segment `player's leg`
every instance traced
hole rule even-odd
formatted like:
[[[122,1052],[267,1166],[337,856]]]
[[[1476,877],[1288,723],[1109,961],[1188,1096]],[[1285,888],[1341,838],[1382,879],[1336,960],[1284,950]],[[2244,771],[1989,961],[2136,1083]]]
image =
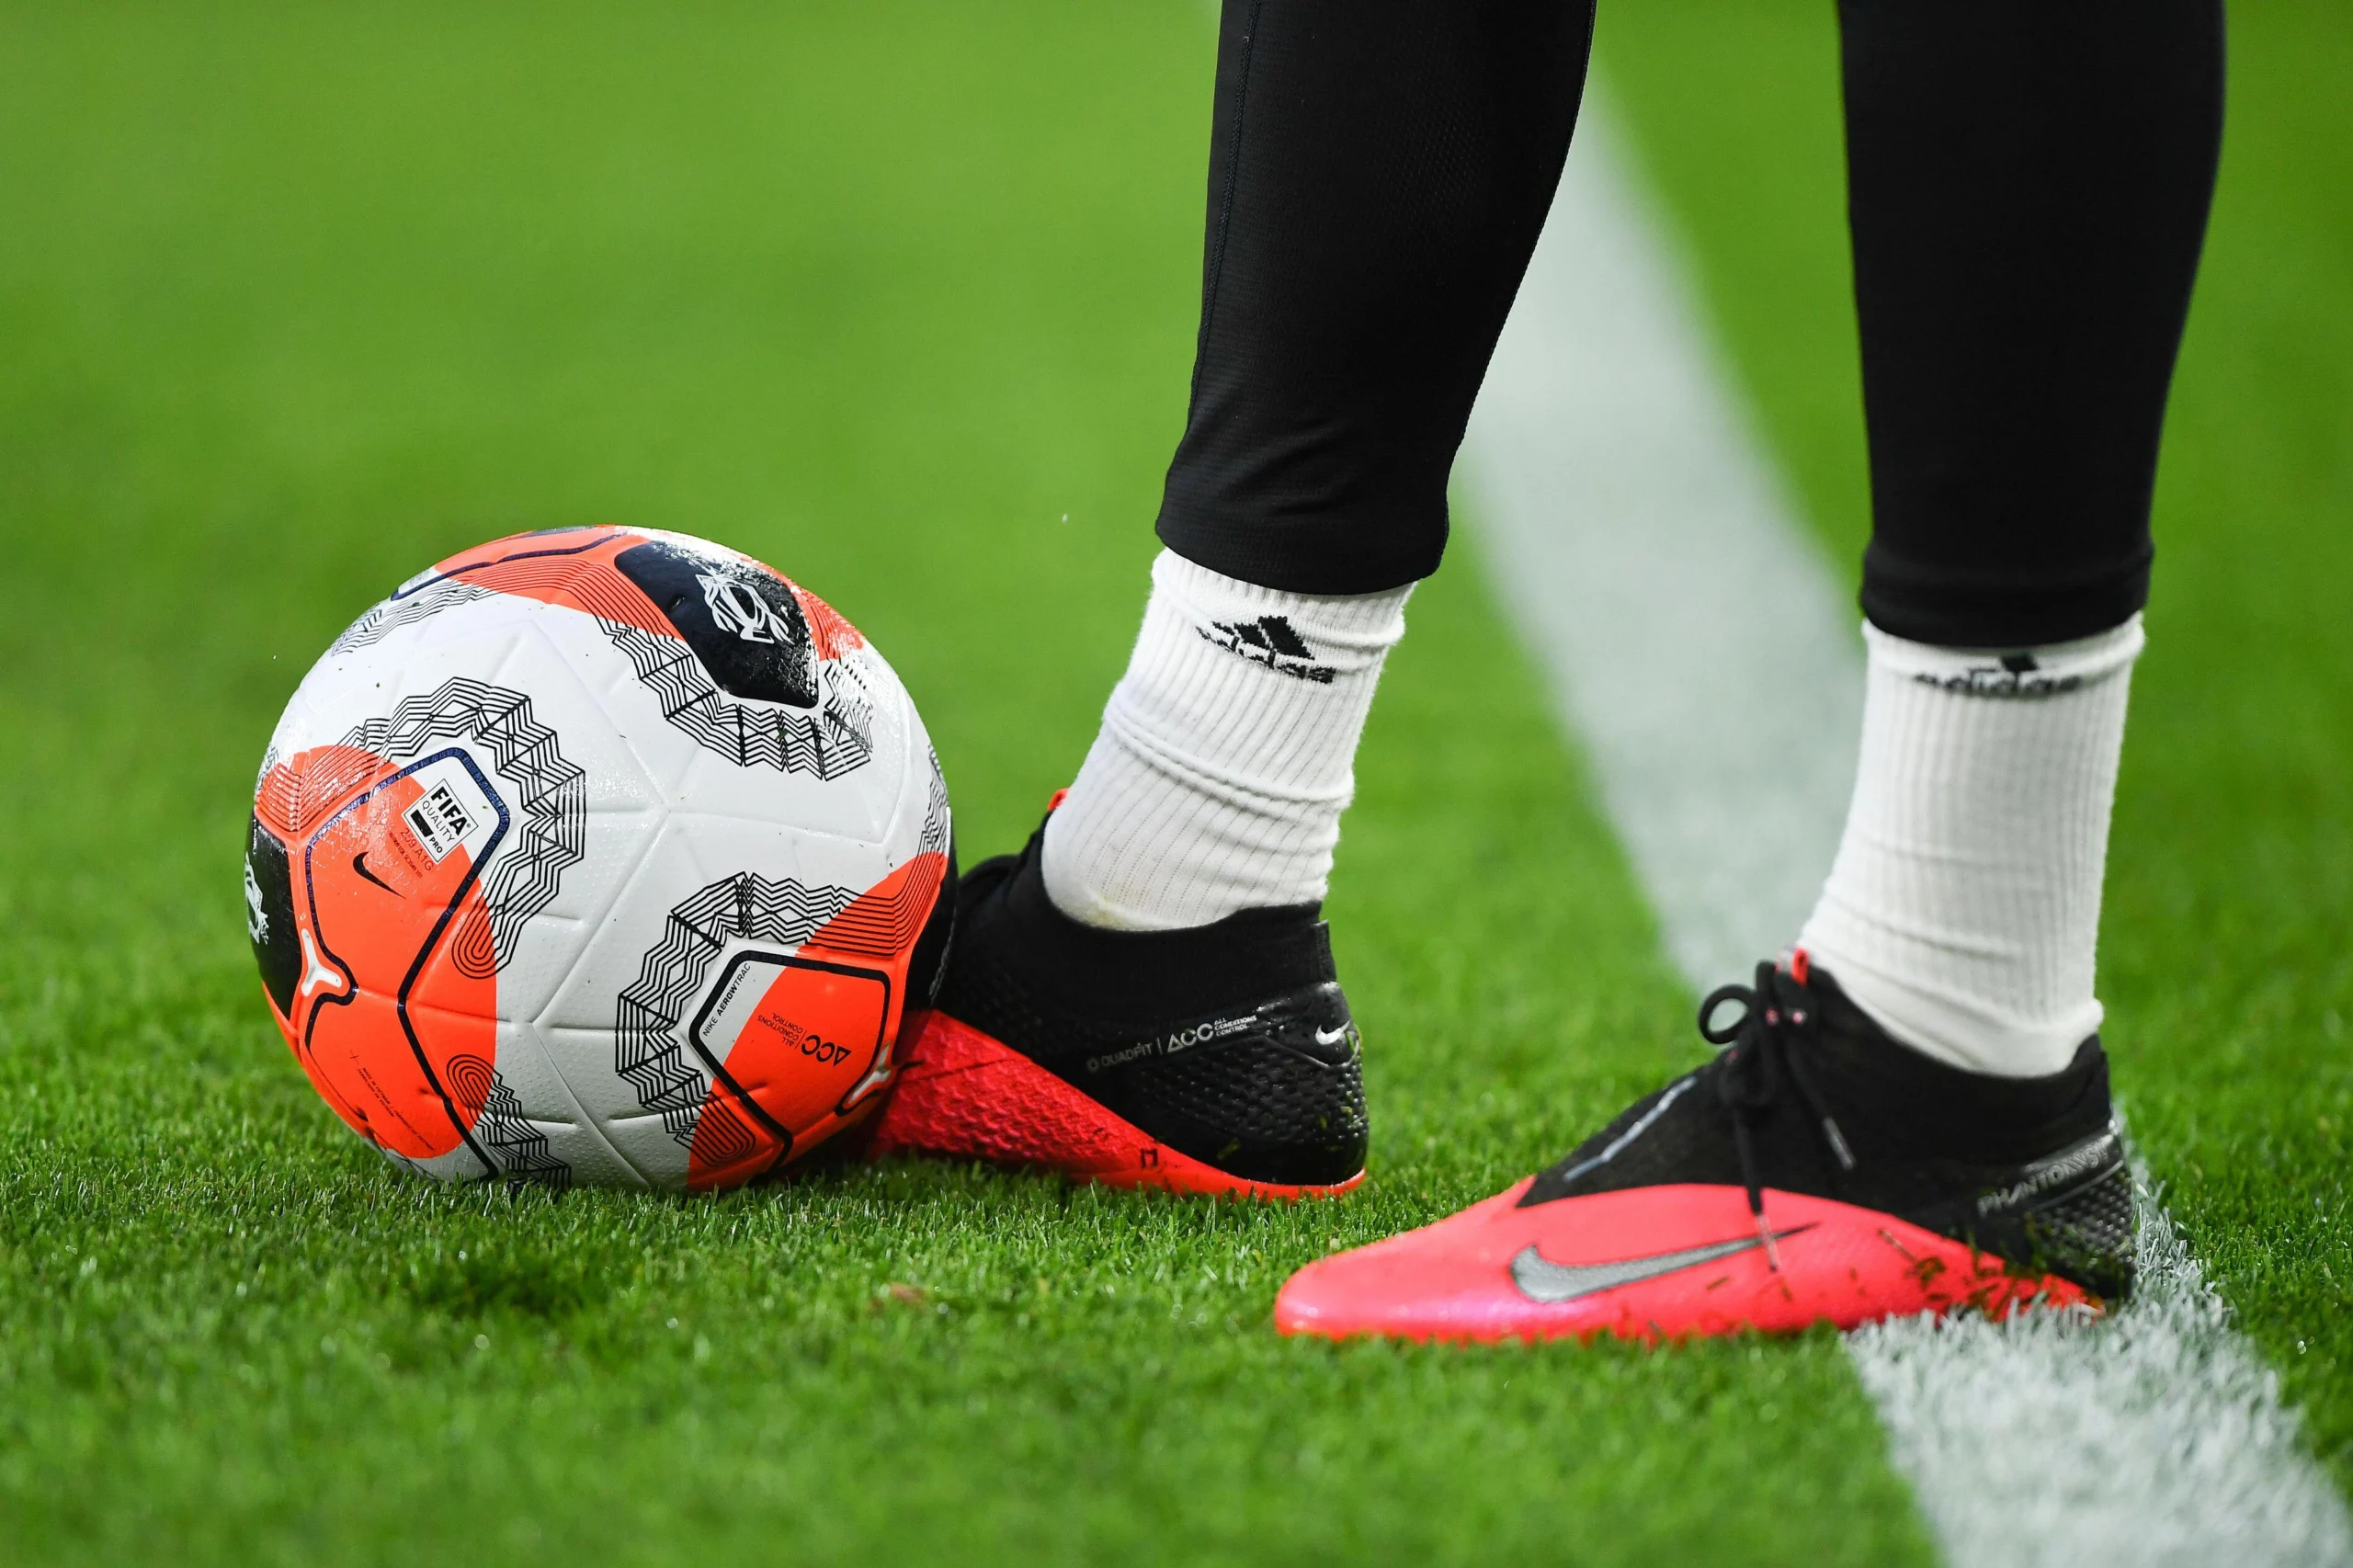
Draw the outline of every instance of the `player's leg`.
[[[1836,869],[1800,943],[1895,1035],[1954,1065],[2016,1077],[2059,1071],[2099,1022],[2092,975],[2109,816],[2151,561],[2149,514],[2164,405],[2207,211],[2220,131],[2221,18],[2212,0],[2051,6],[1933,37],[1878,0],[1846,9],[1852,218],[1876,527],[1863,566],[1870,668],[1862,768]]]
[[[1557,185],[1582,85],[1592,18],[1590,0],[1225,0],[1219,52],[1199,333],[1188,423],[1167,480],[1150,599],[1134,653],[1077,779],[1024,853],[978,866],[965,881],[949,982],[878,1131],[878,1143],[1048,1165],[1095,1177],[1214,1190],[1331,1190],[1360,1175],[1367,1136],[1358,1045],[1318,913],[1352,781],[1352,758],[1386,652],[1401,637],[1409,586],[1437,566],[1447,536],[1446,482],[1472,401]]]
[[[2129,1181],[2112,1129],[2092,967],[2110,801],[2149,568],[2148,511],[2163,409],[2203,230],[2220,135],[2222,32],[2217,0],[1843,0],[1850,192],[1876,514],[1865,575],[1869,674],[1860,769],[1845,837],[1820,904],[1790,956],[1716,995],[1718,1059],[1637,1104],[1555,1167],[1449,1221],[1309,1267],[1284,1289],[1278,1319],[1293,1330],[1461,1335],[1790,1327],[1953,1305],[2120,1293],[2132,1268]]]

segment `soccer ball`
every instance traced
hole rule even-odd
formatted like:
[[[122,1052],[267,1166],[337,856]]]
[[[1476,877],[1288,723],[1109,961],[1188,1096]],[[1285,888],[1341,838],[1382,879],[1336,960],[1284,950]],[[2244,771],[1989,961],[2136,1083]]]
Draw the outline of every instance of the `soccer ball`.
[[[900,1033],[919,1027],[947,956],[954,876],[948,791],[916,709],[881,655],[824,602],[758,562],[701,540],[655,530],[600,528],[516,535],[453,557],[404,584],[335,640],[289,701],[259,770],[244,870],[249,931],[274,1018],[318,1092],[348,1125],[398,1164],[442,1178],[715,1189],[772,1174],[874,1112],[892,1081]]]

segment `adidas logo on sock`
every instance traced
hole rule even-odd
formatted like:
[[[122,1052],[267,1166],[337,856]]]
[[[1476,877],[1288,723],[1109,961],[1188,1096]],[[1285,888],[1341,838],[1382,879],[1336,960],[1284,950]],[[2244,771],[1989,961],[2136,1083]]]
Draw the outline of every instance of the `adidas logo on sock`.
[[[1212,623],[1196,628],[1201,637],[1214,645],[1288,676],[1330,685],[1336,672],[1332,666],[1320,663],[1310,647],[1285,617],[1270,615],[1255,620]]]
[[[2002,655],[1997,663],[1973,665],[1958,673],[1915,674],[1914,681],[1962,696],[2036,699],[2062,695],[2078,688],[2084,681],[2080,674],[2046,672],[2032,653],[2020,653]]]

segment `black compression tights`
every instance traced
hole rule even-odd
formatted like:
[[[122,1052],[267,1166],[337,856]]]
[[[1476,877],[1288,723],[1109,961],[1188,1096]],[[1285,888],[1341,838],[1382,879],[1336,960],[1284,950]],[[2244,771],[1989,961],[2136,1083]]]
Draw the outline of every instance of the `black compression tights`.
[[[2113,627],[2143,606],[2150,570],[2148,514],[2162,415],[2213,184],[2222,107],[2222,0],[1840,0],[1851,211],[1875,519],[1861,598],[1872,621],[1902,637],[1961,647],[2060,642]],[[1213,124],[1202,316],[1188,424],[1169,474],[1158,531],[1171,549],[1227,575],[1300,592],[1347,594],[1390,588],[1434,571],[1447,538],[1446,480],[1476,391],[1552,197],[1582,90],[1592,21],[1590,0],[1224,0]]]

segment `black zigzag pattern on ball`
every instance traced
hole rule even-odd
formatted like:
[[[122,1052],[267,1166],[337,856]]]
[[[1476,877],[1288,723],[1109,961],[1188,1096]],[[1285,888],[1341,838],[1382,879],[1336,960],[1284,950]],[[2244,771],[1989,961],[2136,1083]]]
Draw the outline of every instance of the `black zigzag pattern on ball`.
[[[772,703],[736,699],[719,689],[686,642],[599,617],[598,625],[631,664],[641,682],[654,692],[668,722],[699,744],[738,767],[763,767],[829,779],[847,775],[872,760],[872,709],[848,660],[824,660],[817,666],[823,697],[813,714]]]
[[[889,901],[870,901],[851,921],[841,918],[862,896],[845,886],[817,886],[744,872],[707,885],[672,909],[661,940],[642,958],[639,975],[616,1001],[616,1067],[647,1112],[660,1116],[665,1131],[681,1144],[690,1144],[708,1088],[705,1074],[688,1062],[682,1022],[727,944],[739,938],[796,949],[824,928],[827,948],[888,960],[909,949],[928,913],[941,878],[910,878]],[[935,755],[931,759],[931,789],[918,850],[945,856],[949,823],[946,786]]]
[[[406,585],[366,612],[330,644],[328,655],[336,655],[375,644],[396,630],[428,618],[456,605],[494,596],[494,590],[456,579],[441,579],[412,590]]]
[[[488,1149],[501,1176],[511,1182],[531,1182],[563,1190],[572,1183],[569,1165],[552,1156],[549,1141],[526,1116],[521,1101],[490,1062],[469,1053],[451,1058],[446,1073],[452,1094],[460,1103],[477,1110],[472,1131],[477,1146]]]
[[[706,1097],[706,1075],[688,1062],[681,1021],[727,944],[737,937],[796,948],[857,900],[854,890],[832,886],[809,887],[790,879],[772,880],[744,872],[707,885],[670,911],[662,940],[642,960],[638,979],[620,994],[616,1006],[617,1072],[631,1084],[645,1111],[661,1116],[665,1131],[682,1144],[691,1144],[697,1114]]]
[[[938,768],[938,754],[931,754],[932,781],[923,814],[923,834],[915,835],[915,853],[938,856],[921,876],[909,876],[887,900],[856,900],[818,924],[826,927],[826,948],[889,961],[912,948],[932,913],[932,899],[949,872],[949,781]]]
[[[928,782],[926,820],[918,841],[918,853],[947,854],[951,840],[949,805],[944,773],[935,748],[927,747]]]
[[[927,758],[930,769],[926,819],[917,842],[917,855],[938,855],[923,875],[911,875],[889,899],[862,898],[818,923],[825,928],[824,944],[827,948],[888,960],[910,950],[931,912],[935,895],[946,874],[945,858],[949,840],[949,814],[944,777],[934,752]]]
[[[555,897],[563,873],[584,858],[586,826],[585,773],[563,756],[553,732],[535,721],[528,696],[468,678],[452,678],[429,695],[402,700],[388,717],[368,721],[350,731],[342,743],[396,763],[418,756],[440,740],[466,739],[488,753],[493,770],[518,790],[524,818],[517,845],[496,855],[482,883],[486,919],[469,921],[457,932],[451,953],[460,972],[478,979],[501,970],[511,958],[521,927]]]

